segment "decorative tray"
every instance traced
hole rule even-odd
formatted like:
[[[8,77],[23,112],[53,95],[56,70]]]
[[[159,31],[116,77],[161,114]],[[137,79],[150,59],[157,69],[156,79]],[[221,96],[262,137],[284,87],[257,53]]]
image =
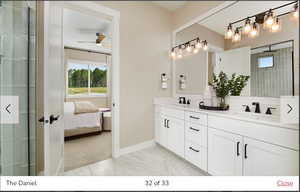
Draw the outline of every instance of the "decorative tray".
[[[229,110],[229,105],[228,105],[225,107],[210,106],[205,106],[204,104],[200,103],[199,106],[200,109],[209,110],[220,111],[224,111]]]

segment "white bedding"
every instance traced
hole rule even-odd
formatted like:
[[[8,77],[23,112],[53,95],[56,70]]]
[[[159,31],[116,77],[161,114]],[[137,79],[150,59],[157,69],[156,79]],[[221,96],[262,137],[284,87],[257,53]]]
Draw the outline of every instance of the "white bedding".
[[[99,112],[92,113],[74,114],[75,108],[74,103],[72,102],[65,102],[64,105],[64,118],[65,126],[64,126],[66,130],[68,129],[72,129],[86,127],[97,127],[101,128],[102,117],[102,113],[99,109]]]

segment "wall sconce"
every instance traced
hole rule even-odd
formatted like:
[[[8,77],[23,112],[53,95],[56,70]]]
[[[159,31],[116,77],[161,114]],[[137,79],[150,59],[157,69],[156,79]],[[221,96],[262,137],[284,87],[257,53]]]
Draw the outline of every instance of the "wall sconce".
[[[169,79],[166,74],[167,73],[162,73],[161,76],[161,88],[163,89],[167,89],[168,87],[167,81],[169,80]]]
[[[180,75],[179,78],[179,88],[182,90],[186,88],[186,76],[184,75]]]

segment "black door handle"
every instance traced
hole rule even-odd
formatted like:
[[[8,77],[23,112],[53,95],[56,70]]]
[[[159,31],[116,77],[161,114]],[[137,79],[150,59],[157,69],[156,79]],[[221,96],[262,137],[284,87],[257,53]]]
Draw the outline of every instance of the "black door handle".
[[[247,145],[249,144],[245,144],[245,145],[244,149],[245,147],[244,152],[245,152],[244,157],[245,159],[249,158],[247,156]]]
[[[50,121],[46,120],[45,120],[44,116],[42,117],[38,120],[38,121],[42,123],[48,123]]]
[[[54,123],[53,122],[58,120],[60,116],[58,114],[55,118],[54,115],[50,115],[49,121],[50,119],[50,124]]]
[[[237,156],[239,156],[240,155],[239,150],[239,146],[240,142],[237,142]]]

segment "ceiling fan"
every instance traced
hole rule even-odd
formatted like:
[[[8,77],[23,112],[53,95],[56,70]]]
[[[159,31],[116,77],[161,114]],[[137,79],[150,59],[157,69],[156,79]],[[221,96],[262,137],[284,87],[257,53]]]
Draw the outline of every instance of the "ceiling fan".
[[[89,43],[96,44],[96,46],[103,46],[103,40],[107,37],[102,33],[96,33],[96,40],[94,41],[76,41],[79,43]]]

